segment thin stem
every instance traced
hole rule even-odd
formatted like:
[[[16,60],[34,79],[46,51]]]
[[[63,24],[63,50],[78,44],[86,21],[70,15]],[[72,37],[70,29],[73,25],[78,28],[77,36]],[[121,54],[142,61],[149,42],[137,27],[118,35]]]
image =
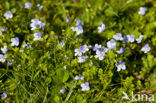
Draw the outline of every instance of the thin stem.
[[[72,93],[77,84],[77,80],[75,83],[71,88],[64,102],[65,103],[68,101],[71,96]]]
[[[45,96],[43,102],[44,103],[45,103],[46,98],[49,91],[48,92],[48,87],[47,87]]]

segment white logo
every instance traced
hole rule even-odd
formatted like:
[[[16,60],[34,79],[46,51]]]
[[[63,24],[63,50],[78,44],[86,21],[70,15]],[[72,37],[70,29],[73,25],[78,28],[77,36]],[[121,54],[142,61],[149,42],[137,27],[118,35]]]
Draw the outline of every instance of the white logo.
[[[123,92],[123,96],[124,95],[122,98],[122,100],[136,101],[154,101],[154,94],[147,94],[149,95],[145,94],[134,94],[132,90],[131,97],[130,99],[128,95],[126,94],[128,93]]]

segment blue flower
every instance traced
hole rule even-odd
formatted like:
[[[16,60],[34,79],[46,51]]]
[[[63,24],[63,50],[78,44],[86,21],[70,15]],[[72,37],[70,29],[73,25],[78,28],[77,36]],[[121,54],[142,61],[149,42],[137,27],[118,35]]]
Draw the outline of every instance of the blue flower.
[[[41,33],[39,32],[35,33],[34,34],[34,40],[40,40],[41,38]]]
[[[6,99],[7,98],[7,94],[5,93],[3,93],[2,96],[3,99]]]
[[[104,31],[105,29],[105,24],[102,24],[102,25],[98,27],[98,32],[100,33]]]
[[[78,57],[78,63],[81,63],[86,61],[84,60],[88,58],[88,56],[80,56],[82,57]]]
[[[8,61],[7,63],[8,65],[12,65],[12,63]]]
[[[66,88],[64,88],[60,90],[60,93],[64,94],[66,90],[64,89]]]
[[[142,35],[140,35],[139,38],[136,39],[136,40],[138,44],[141,43],[142,40],[144,36]]]
[[[82,21],[78,19],[76,22],[75,26],[80,26],[84,23]]]
[[[149,52],[151,49],[149,45],[147,43],[145,46],[141,48],[141,52],[142,51],[145,53]]]
[[[77,74],[75,77],[75,80],[83,80],[84,78],[82,75],[78,76]]]
[[[117,68],[117,71],[119,71],[123,69],[124,71],[126,68],[126,67],[123,61],[118,61],[120,62],[115,64]]]
[[[105,54],[108,50],[109,49],[104,46],[102,46],[101,50],[102,49],[103,52],[104,50]]]
[[[82,56],[82,52],[80,51],[78,50],[80,49],[76,49],[74,50],[75,52],[75,56]]]
[[[64,46],[64,42],[59,42],[59,46],[60,44],[63,49]]]
[[[84,45],[80,47],[79,51],[81,51],[83,53],[87,52],[88,50],[89,52],[89,49],[87,45]]]
[[[38,19],[32,19],[31,21],[31,25],[30,23],[31,30],[35,30],[41,28],[45,26],[45,23],[42,22]]]
[[[105,52],[103,51],[101,51],[97,50],[96,53],[97,54],[93,57],[98,58],[100,59],[98,60],[103,60],[104,56],[105,56]]]
[[[80,77],[77,75],[75,76],[75,80],[79,80]]]
[[[12,41],[11,46],[18,46],[19,44],[19,38],[17,37],[13,38],[11,38],[11,43]]]
[[[28,49],[31,48],[31,44],[23,44],[23,48],[27,47],[26,48]]]
[[[107,42],[107,45],[108,49],[112,49],[116,48],[116,43],[114,39],[111,39],[111,40]]]
[[[78,26],[78,27],[73,28],[75,27],[71,27],[72,30],[78,34],[76,35],[81,35],[79,34],[83,33],[83,29],[82,26]]]
[[[124,52],[124,48],[122,47],[121,46],[120,50],[116,51],[118,54],[122,54]]]
[[[146,12],[146,8],[144,7],[140,7],[140,11],[137,13],[140,15],[144,15]]]
[[[128,38],[126,34],[123,39],[123,43],[124,43],[128,42]]]
[[[28,9],[31,7],[32,3],[28,2],[30,3],[25,3],[25,8]]]
[[[83,80],[84,78],[81,74],[79,77],[80,80]]]
[[[90,61],[89,66],[92,66],[93,64],[93,62],[91,62]]]
[[[135,35],[133,34],[131,35],[127,35],[128,41],[129,42],[133,43],[135,40]]]
[[[66,66],[64,66],[63,67],[66,71]]]
[[[75,56],[82,56],[82,53],[84,53],[88,51],[89,51],[89,47],[86,45],[84,45],[79,48],[81,49],[75,49]]]
[[[5,47],[1,48],[2,53],[6,53],[8,50],[7,46],[3,46]]]
[[[112,37],[116,40],[122,41],[123,39],[122,34],[120,33],[118,33]]]
[[[39,4],[38,3],[36,7],[38,10],[42,10],[43,6]]]
[[[82,89],[82,91],[86,91],[90,90],[89,84],[90,83],[86,82],[84,83],[83,83],[80,85]]]
[[[4,63],[6,61],[7,55],[0,54],[0,62]]]
[[[66,22],[68,23],[69,22],[69,18],[66,18]]]
[[[4,16],[7,20],[13,17],[13,16],[11,12],[12,11],[7,11],[4,15]]]
[[[78,36],[79,35],[82,33],[83,33],[83,29],[82,26],[79,26],[75,28],[75,30]]]
[[[99,50],[102,46],[97,44],[95,44],[94,48],[93,46],[93,51],[95,51]]]
[[[3,28],[5,27],[1,28],[1,31],[7,31],[7,28]]]

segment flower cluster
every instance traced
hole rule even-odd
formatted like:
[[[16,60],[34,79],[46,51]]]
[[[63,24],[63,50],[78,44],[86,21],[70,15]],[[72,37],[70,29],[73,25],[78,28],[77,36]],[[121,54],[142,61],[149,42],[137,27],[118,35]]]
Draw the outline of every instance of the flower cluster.
[[[83,29],[82,25],[83,23],[78,19],[76,22],[75,26],[77,27],[71,27],[72,30],[78,34],[76,35],[79,35],[83,33]]]
[[[74,55],[77,56],[78,60],[78,63],[82,63],[86,61],[86,59],[91,58],[85,54],[87,52],[91,49],[95,55],[93,57],[101,61],[103,60],[108,51],[115,51],[115,53],[120,54],[124,53],[125,49],[123,47],[117,48],[117,44],[119,42],[128,43],[130,44],[136,42],[139,44],[141,43],[144,37],[144,35],[140,35],[136,40],[134,34],[126,35],[123,36],[121,33],[117,33],[106,43],[106,47],[98,44],[95,44],[93,47],[91,46],[84,45],[79,48],[74,50]],[[32,39],[35,41],[40,40],[42,36],[41,37],[41,32],[39,32],[39,29],[44,28],[45,24],[45,23],[41,21],[43,18],[39,19],[31,19],[31,23],[29,26],[32,28],[30,29],[35,31],[33,34],[34,38]],[[82,34],[84,32],[83,27],[82,28],[83,23],[82,21],[78,19],[74,27],[71,27],[72,30],[78,35]],[[4,45],[1,49],[2,54],[0,54],[0,62],[4,63],[6,61],[8,49],[9,46]],[[127,69],[125,63],[122,59],[114,64],[116,67],[118,72],[119,71]],[[11,47],[20,46],[20,42],[18,37],[13,37],[15,38],[11,38]],[[85,82],[80,85],[82,89],[82,91],[86,91],[90,90],[89,82]],[[3,16],[4,16],[6,20],[13,18],[13,13],[12,15],[11,11],[7,11]],[[141,48],[141,51],[145,53],[149,52],[151,49],[151,48],[147,43],[145,46]],[[103,23],[98,27],[97,28],[99,33],[103,32],[106,28],[104,23]],[[140,11],[137,13],[140,15],[144,15],[146,12],[146,8],[142,7],[140,7]],[[28,2],[29,3],[25,3],[24,7],[25,9],[29,9],[32,7],[32,3]],[[81,74],[80,76],[76,75],[75,78],[75,80],[84,80],[84,78]],[[43,6],[41,4],[37,4],[36,8],[39,10],[42,10]],[[23,44],[23,48],[27,48],[31,47],[31,44]],[[58,45],[59,45],[63,48],[65,44],[64,42],[59,42]],[[3,92],[2,97],[3,99],[7,98],[7,94]],[[64,88],[60,90],[60,93],[65,93],[65,88]],[[6,29],[4,28],[0,31],[0,35],[2,35],[2,33],[1,31],[6,31]],[[9,65],[13,65],[11,64],[13,63],[8,61],[7,64]],[[69,18],[66,18],[66,22],[68,23],[69,22]],[[94,62],[90,62],[89,65],[92,66]],[[66,69],[66,65],[62,68]],[[119,50],[114,49],[116,48]]]
[[[79,56],[78,59],[78,63],[86,62],[84,61],[88,58],[90,57],[86,56],[82,56],[82,54],[87,52],[88,51],[90,50],[88,49],[92,47],[92,50],[96,52],[96,55],[93,57],[100,59],[98,60],[103,60],[105,55],[107,54],[105,53],[109,50],[114,50],[116,47],[116,41],[123,41],[123,43],[129,42],[130,43],[134,43],[136,39],[137,43],[141,43],[142,40],[144,36],[142,35],[139,36],[139,38],[135,39],[135,35],[133,34],[129,35],[125,35],[123,38],[121,33],[118,33],[114,35],[113,38],[114,39],[109,40],[107,43],[107,48],[104,46],[97,44],[96,43],[94,47],[90,46],[90,47],[86,45],[81,46],[80,49],[75,49],[75,56]],[[119,61],[119,63],[116,63],[115,66],[117,67],[117,71],[120,71],[121,69],[125,70],[126,68],[126,67],[123,61],[121,61],[123,60]],[[143,51],[145,53],[149,52],[151,48],[150,48],[148,44],[147,44],[143,47],[142,47],[141,51]],[[124,53],[125,49],[123,47],[119,47],[121,48],[115,52],[118,54],[120,54]]]
[[[89,52],[89,47],[86,45],[81,46],[79,49],[75,49],[75,56],[82,56],[82,54],[87,52],[88,50]]]

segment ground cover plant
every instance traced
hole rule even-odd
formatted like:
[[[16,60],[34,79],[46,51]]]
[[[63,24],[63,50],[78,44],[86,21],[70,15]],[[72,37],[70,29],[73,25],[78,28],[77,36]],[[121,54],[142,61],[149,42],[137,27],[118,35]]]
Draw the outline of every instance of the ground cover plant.
[[[5,103],[101,103],[146,102],[156,102],[156,33],[156,0],[0,0],[0,96],[0,102]]]

